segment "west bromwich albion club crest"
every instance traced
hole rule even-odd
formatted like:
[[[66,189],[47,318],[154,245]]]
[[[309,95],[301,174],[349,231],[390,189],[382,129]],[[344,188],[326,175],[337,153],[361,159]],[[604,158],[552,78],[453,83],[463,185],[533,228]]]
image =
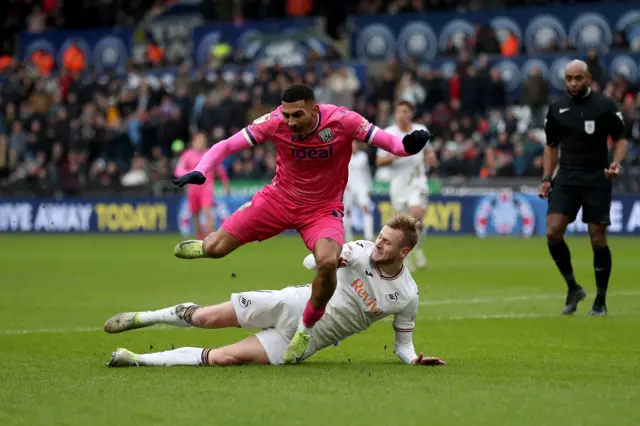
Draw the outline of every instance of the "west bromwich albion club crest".
[[[584,128],[586,133],[589,134],[593,134],[595,131],[595,121],[591,120],[588,120],[584,122]]]
[[[330,129],[329,128],[321,130],[318,135],[323,142],[328,143],[332,141],[333,137],[333,135]]]

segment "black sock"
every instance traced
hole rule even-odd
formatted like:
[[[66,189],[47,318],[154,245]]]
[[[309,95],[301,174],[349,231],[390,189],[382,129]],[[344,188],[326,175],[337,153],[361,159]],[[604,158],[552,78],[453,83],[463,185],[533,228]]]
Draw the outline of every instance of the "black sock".
[[[549,251],[559,270],[566,282],[569,290],[576,290],[578,286],[575,279],[571,262],[571,255],[568,247],[565,241],[564,240],[554,245],[548,244]]]
[[[594,248],[594,257],[593,261],[597,290],[597,294],[598,298],[604,301],[608,287],[609,280],[612,268],[612,258],[610,250],[608,246],[601,248]]]

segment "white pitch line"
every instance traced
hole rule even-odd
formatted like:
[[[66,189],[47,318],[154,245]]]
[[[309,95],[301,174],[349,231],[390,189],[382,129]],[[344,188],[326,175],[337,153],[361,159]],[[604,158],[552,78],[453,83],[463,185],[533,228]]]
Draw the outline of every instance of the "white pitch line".
[[[519,301],[560,299],[564,297],[562,294],[540,294],[538,295],[531,295],[491,298],[482,298],[423,301],[419,305],[441,305],[493,303],[498,304]],[[505,319],[559,317],[557,313],[512,313],[508,314],[479,315],[463,316],[442,316],[436,317],[422,316],[422,318],[434,321],[459,320]],[[50,334],[86,332],[93,332],[102,331],[103,327],[77,327],[75,328],[53,328],[0,330],[0,335]],[[607,297],[630,296],[640,296],[640,291],[624,291],[611,293]],[[616,316],[633,315],[640,315],[640,311],[636,312],[618,312],[614,314]],[[166,330],[176,328],[169,326],[155,326],[152,330]],[[392,318],[385,318],[385,320],[392,320]]]
[[[512,296],[507,297],[485,298],[458,299],[442,300],[426,300],[419,303],[421,306],[428,305],[442,305],[465,304],[480,304],[484,303],[489,304],[493,303],[497,304],[520,301],[541,300],[561,299],[566,298],[564,294],[556,293],[558,294],[542,294],[534,295]],[[613,292],[608,294],[608,297],[629,296],[640,296],[640,291],[623,291],[621,292]]]
[[[34,329],[12,330],[0,330],[0,335],[13,335],[32,334],[63,333],[86,332],[91,332],[100,331],[104,328],[92,327],[78,327],[76,328],[48,328]]]
[[[506,314],[484,315],[463,316],[441,317],[428,317],[427,319],[431,321],[446,321],[469,320],[503,319],[513,319],[536,318],[551,318],[555,317],[559,318],[563,316],[558,313],[522,313],[520,314],[517,313],[513,314]],[[623,316],[636,316],[640,315],[640,311],[632,312],[634,311],[629,311],[625,312],[617,312],[612,315],[616,317]]]

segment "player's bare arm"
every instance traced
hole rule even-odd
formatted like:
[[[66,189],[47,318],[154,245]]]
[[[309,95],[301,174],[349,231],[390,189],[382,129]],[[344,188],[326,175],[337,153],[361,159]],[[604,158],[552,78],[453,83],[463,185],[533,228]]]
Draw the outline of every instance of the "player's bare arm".
[[[613,160],[609,168],[605,169],[605,175],[608,179],[612,179],[617,177],[620,173],[621,169],[621,165],[625,158],[628,148],[628,144],[626,139],[620,139],[614,142]]]
[[[552,186],[552,179],[553,173],[557,166],[558,162],[559,155],[557,146],[551,146],[547,145],[544,149],[543,160],[543,173],[542,182],[539,188],[539,196],[542,198],[547,198],[551,192]]]

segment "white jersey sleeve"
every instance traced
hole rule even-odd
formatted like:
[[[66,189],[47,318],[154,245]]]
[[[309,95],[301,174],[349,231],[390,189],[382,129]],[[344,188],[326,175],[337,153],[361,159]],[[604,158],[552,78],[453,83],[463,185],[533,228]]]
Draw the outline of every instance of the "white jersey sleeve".
[[[358,151],[351,159],[348,167],[349,169],[349,174],[347,186],[350,190],[354,191],[361,190],[363,187],[370,191],[371,185],[371,175],[368,162],[369,160],[367,153],[363,151]]]
[[[417,357],[412,338],[418,306],[418,293],[416,288],[416,294],[405,307],[402,311],[394,315],[393,325],[394,331],[394,352],[404,363],[409,364]]]
[[[417,315],[418,305],[418,294],[416,289],[415,297],[412,298],[402,311],[394,315],[393,323],[393,327],[395,331],[402,332],[412,332],[415,326],[415,320]]]

